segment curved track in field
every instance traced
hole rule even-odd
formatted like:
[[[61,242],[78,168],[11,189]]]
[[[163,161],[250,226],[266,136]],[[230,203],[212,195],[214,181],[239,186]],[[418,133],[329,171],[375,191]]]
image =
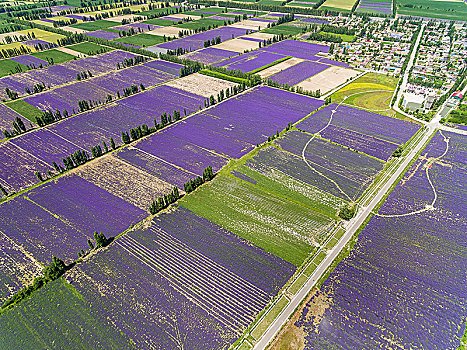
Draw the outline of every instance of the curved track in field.
[[[365,93],[377,92],[384,91],[389,91],[387,90],[369,90],[371,91],[366,91],[354,93],[344,97],[344,98],[336,107],[336,108],[331,111],[331,115],[329,119],[327,124],[321,129],[312,135],[311,137],[305,145],[302,150],[302,160],[306,163],[309,168],[317,173],[322,177],[326,179],[332,183],[351,203],[354,200],[346,193],[342,189],[334,180],[326,176],[313,167],[310,163],[305,157],[305,153],[308,146],[316,137],[316,136],[322,132],[332,123],[333,115],[342,104],[346,105],[344,103],[346,99],[352,96]]]
[[[442,155],[432,160],[429,165],[427,163],[425,170],[428,181],[432,189],[434,195],[431,204],[427,204],[423,209],[401,214],[383,214],[373,213],[377,216],[382,217],[402,217],[409,216],[421,213],[428,211],[431,211],[435,209],[435,205],[438,198],[438,194],[430,177],[429,171],[434,163],[441,159],[446,155],[449,150],[449,140],[451,139],[444,136],[441,130],[439,132],[443,137],[446,144],[446,148]]]

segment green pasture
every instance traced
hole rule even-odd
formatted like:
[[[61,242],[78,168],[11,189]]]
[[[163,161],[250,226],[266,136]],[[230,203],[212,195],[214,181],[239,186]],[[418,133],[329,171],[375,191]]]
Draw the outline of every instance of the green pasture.
[[[147,24],[151,24],[161,26],[171,26],[177,23],[177,22],[169,20],[157,18],[152,19],[141,22]]]
[[[352,42],[354,40],[356,36],[354,35],[339,34],[333,33],[322,31],[320,32],[322,33],[339,37],[345,42]]]
[[[75,51],[83,53],[87,55],[94,55],[98,52],[108,52],[114,50],[114,49],[109,47],[100,45],[92,42],[83,42],[81,43],[69,46],[67,47]]]
[[[285,0],[284,1],[278,0],[261,0],[256,3],[256,4],[261,5],[266,5],[281,6],[283,2],[284,4],[285,2]]]
[[[302,236],[321,241],[326,232],[325,226],[330,224],[333,220],[327,216],[317,212],[308,207],[280,195],[268,192],[259,187],[237,178],[232,175],[218,175],[214,180],[185,197],[180,201],[181,205],[259,246],[267,251],[284,259],[299,267],[315,247]]]
[[[221,26],[225,25],[223,20],[219,20],[206,18],[202,18],[202,19],[194,21],[186,22],[182,24],[176,25],[175,27],[193,30],[198,29],[204,27],[206,28],[210,26]]]
[[[12,73],[16,73],[15,67],[19,67],[24,71],[28,70],[28,68],[24,65],[16,62],[10,59],[4,59],[0,60],[0,77],[2,77],[8,75]]]
[[[47,61],[47,59],[53,59],[55,65],[56,64],[62,63],[73,60],[76,57],[72,55],[64,52],[59,51],[55,49],[51,49],[51,50],[36,52],[29,54],[33,56]]]
[[[451,1],[419,0],[415,2],[411,0],[396,0],[397,14],[400,15],[415,16],[435,18],[454,20],[467,21],[467,4],[463,0]]]
[[[301,28],[299,27],[289,25],[288,26],[286,22],[285,24],[277,25],[271,28],[266,28],[261,32],[273,34],[279,35],[277,34],[292,35],[296,35],[302,32]]]
[[[120,24],[113,21],[101,20],[98,20],[94,21],[84,22],[72,25],[70,26],[72,27],[88,31],[91,31],[100,30],[119,25]]]
[[[36,119],[37,117],[41,117],[43,112],[35,107],[22,100],[14,100],[16,101],[7,102],[6,105],[21,115],[29,120],[34,123],[36,123]]]
[[[112,40],[117,42],[129,44],[141,47],[146,47],[155,45],[164,42],[164,40],[163,36],[154,35],[144,33],[140,34],[128,37],[123,37]]]
[[[217,14],[223,13],[225,12],[225,8],[223,7],[209,7],[198,10],[193,11],[195,12],[200,11],[204,11]]]
[[[21,302],[13,308],[7,310],[0,314],[0,343],[2,349],[96,349],[107,348],[111,349],[133,348],[131,340],[107,320],[99,311],[92,308],[92,304],[77,292],[75,288],[60,278],[37,290],[32,296]]]

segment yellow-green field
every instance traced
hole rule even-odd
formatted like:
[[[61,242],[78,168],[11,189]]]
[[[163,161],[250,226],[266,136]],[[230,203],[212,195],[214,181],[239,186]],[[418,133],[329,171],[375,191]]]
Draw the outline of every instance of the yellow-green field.
[[[325,9],[334,10],[336,11],[341,10],[350,11],[356,1],[357,0],[327,0],[318,8],[321,9]]]
[[[396,116],[396,112],[390,109],[390,104],[393,93],[397,84],[397,79],[393,77],[375,73],[368,73],[334,93],[331,97],[332,101],[337,103],[342,101],[346,96],[345,104],[355,106],[370,111],[390,116]]]

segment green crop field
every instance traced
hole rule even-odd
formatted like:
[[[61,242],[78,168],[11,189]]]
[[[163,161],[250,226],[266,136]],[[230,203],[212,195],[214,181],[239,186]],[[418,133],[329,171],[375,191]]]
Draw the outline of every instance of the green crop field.
[[[313,8],[315,5],[315,3],[299,3],[291,2],[286,5],[288,7],[298,7]]]
[[[393,93],[397,84],[397,78],[376,73],[368,73],[364,75],[336,92],[331,96],[332,102],[341,102],[345,97],[349,96],[345,101],[346,104],[362,108],[371,111],[390,116],[396,116],[394,111],[389,107]]]
[[[460,20],[467,21],[467,4],[462,0],[451,1],[427,0],[420,0],[415,2],[411,0],[396,0],[397,14],[401,15],[425,17],[455,20]]]
[[[320,32],[322,33],[339,37],[345,42],[352,42],[354,40],[356,36],[354,35],[339,34],[333,33],[322,31]]]
[[[89,31],[92,31],[104,29],[111,27],[117,26],[119,24],[117,23],[112,21],[102,20],[98,20],[94,21],[84,22],[72,25],[70,26],[72,27]]]
[[[36,118],[42,116],[42,111],[22,100],[16,100],[11,102],[7,102],[6,105],[26,118],[31,121],[35,123],[36,122]]]
[[[218,175],[211,183],[197,190],[182,200],[181,205],[261,247],[267,251],[284,259],[299,267],[314,247],[313,241],[320,242],[326,234],[333,220],[328,216],[315,211],[311,208],[279,194],[268,192],[267,187],[273,185],[266,185],[265,190],[248,182],[239,179],[231,175]]]
[[[216,13],[219,14],[224,12],[225,10],[225,8],[213,7],[209,7],[199,10],[199,11],[203,11],[212,13]],[[197,12],[197,10],[193,11],[196,12]],[[201,14],[203,12],[199,13]]]
[[[123,37],[115,39],[113,40],[122,43],[124,43],[141,47],[146,47],[158,44],[164,42],[164,38],[161,36],[144,33],[140,34],[128,37]]]
[[[196,21],[192,21],[177,25],[176,26],[176,27],[193,30],[198,29],[203,27],[207,28],[209,26],[220,26],[224,25],[224,21],[222,20],[211,19],[207,18],[204,18]]]
[[[138,15],[150,15],[161,14],[161,13],[165,15],[166,14],[170,14],[176,12],[177,9],[172,7],[170,8],[158,8],[156,9],[139,12]]]
[[[53,59],[54,64],[64,63],[65,62],[73,60],[76,57],[72,55],[64,52],[59,51],[55,49],[51,49],[51,50],[35,52],[30,54],[33,56],[47,61],[47,59]]]
[[[278,25],[271,28],[267,28],[262,31],[262,32],[266,33],[275,34],[294,35],[298,34],[302,32],[302,28],[290,25],[289,24],[288,26],[286,22],[285,24]]]
[[[2,59],[4,60],[0,60],[0,77],[2,77],[8,75],[12,73],[16,73],[15,68],[19,67],[24,71],[28,70],[28,68],[24,65],[16,62],[10,59]]]
[[[256,3],[256,4],[261,5],[265,5],[282,6],[280,5],[286,1],[279,0],[261,0]]]
[[[327,9],[335,11],[350,11],[356,1],[357,0],[327,0],[318,8],[321,9]]]
[[[73,287],[61,278],[48,284],[33,294],[33,296],[23,301],[14,307],[0,314],[0,343],[2,349],[98,349],[111,348],[115,349],[132,348],[131,340],[120,332],[97,312],[92,308],[92,304],[84,299]]]
[[[157,25],[162,26],[170,26],[178,22],[163,19],[157,18],[153,19],[152,19],[144,21],[141,23]]]
[[[97,44],[90,42],[83,42],[81,43],[69,46],[67,47],[75,51],[83,53],[87,55],[93,55],[97,53],[112,51],[114,49],[109,47]]]

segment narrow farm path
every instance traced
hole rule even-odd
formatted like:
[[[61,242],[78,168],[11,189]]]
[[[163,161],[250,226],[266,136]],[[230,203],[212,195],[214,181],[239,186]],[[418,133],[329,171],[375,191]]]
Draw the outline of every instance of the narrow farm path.
[[[428,211],[431,211],[435,209],[435,205],[438,198],[438,195],[435,187],[430,177],[429,172],[433,164],[441,159],[446,155],[449,150],[449,142],[450,138],[445,137],[441,130],[439,132],[443,137],[446,144],[446,148],[442,155],[438,157],[431,160],[426,166],[425,170],[428,181],[432,189],[434,195],[431,204],[428,204],[422,209],[406,213],[398,214],[383,214],[373,213],[377,216],[382,217],[402,217],[414,215]]]
[[[306,159],[305,154],[307,148],[311,142],[315,139],[317,135],[324,131],[332,122],[334,113],[338,111],[337,110],[342,104],[347,105],[343,102],[348,98],[352,96],[364,93],[376,92],[385,91],[389,90],[369,90],[371,91],[366,91],[354,93],[344,97],[344,98],[332,111],[329,119],[326,125],[310,137],[310,138],[303,148],[301,153],[302,159],[312,171],[314,171],[324,178],[328,180],[351,202],[355,201],[334,181],[334,180],[326,176],[320,172],[310,164],[310,162]]]

